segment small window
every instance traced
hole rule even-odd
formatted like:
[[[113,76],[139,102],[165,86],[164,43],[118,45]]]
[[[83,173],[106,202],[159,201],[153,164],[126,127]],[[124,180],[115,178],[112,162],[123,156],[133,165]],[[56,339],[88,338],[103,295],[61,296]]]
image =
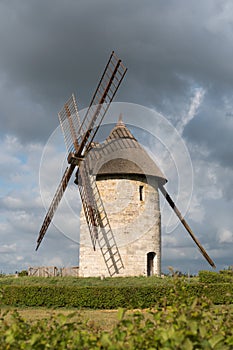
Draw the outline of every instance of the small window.
[[[140,201],[143,201],[144,200],[143,196],[144,198],[144,192],[143,194],[144,190],[143,192],[144,188],[144,186],[140,185],[139,188],[139,197]]]

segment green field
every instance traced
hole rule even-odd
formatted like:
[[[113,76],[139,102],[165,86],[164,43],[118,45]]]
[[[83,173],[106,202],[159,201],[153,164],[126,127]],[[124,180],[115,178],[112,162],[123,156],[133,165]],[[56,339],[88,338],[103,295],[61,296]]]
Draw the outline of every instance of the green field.
[[[51,309],[40,307],[35,308],[11,307],[7,306],[3,306],[1,310],[2,315],[5,314],[5,320],[10,321],[14,312],[17,311],[21,318],[27,322],[34,322],[39,321],[45,319],[55,318],[61,314],[67,316],[72,315],[72,321],[78,322],[81,320],[86,323],[104,331],[108,331],[112,330],[114,326],[118,323],[118,310],[96,310],[84,309],[78,310],[74,308]],[[221,313],[222,309],[222,305],[213,305],[210,309],[213,314]],[[140,311],[145,315],[149,317],[151,309],[141,309]],[[233,315],[233,305],[228,305],[227,307],[229,314]],[[125,315],[130,315],[136,310],[126,310]]]
[[[178,278],[177,276],[161,278],[156,277],[112,278],[82,278],[60,277],[54,278],[16,277],[4,276],[0,279],[0,287],[2,298],[0,325],[0,349],[9,349],[118,349],[210,349],[223,350],[233,349],[233,288],[231,279],[227,274],[226,281],[221,274],[211,274],[207,273],[200,274],[200,278]],[[147,307],[134,308],[138,303]],[[80,306],[76,307],[68,306],[76,303]],[[39,306],[47,303],[50,307]],[[106,310],[109,304],[112,310]],[[60,307],[64,302],[66,307]],[[106,306],[101,310],[100,305]],[[88,305],[94,306],[91,310]],[[119,306],[114,309],[115,304]],[[25,305],[35,305],[30,307]]]
[[[57,309],[51,309],[40,307],[35,308],[11,307],[7,306],[3,306],[1,311],[2,315],[5,314],[4,319],[10,323],[13,319],[12,316],[16,310],[22,319],[26,322],[36,322],[45,319],[54,319],[60,315],[63,315],[67,317],[72,314],[72,322],[79,322],[81,321],[92,327],[106,331],[111,331],[118,321],[118,310],[85,310],[87,309],[79,310],[73,308],[65,309],[67,308]],[[130,313],[131,311],[127,311]]]
[[[16,309],[3,307],[1,314],[0,329],[0,349],[87,349],[173,349],[217,349],[221,350],[233,348],[233,307],[229,305],[214,306],[205,299],[201,299],[183,300],[183,303],[175,302],[172,306],[156,307],[146,310],[130,310],[126,312],[122,309],[117,310],[87,310],[65,309],[54,310],[42,308],[20,308]]]

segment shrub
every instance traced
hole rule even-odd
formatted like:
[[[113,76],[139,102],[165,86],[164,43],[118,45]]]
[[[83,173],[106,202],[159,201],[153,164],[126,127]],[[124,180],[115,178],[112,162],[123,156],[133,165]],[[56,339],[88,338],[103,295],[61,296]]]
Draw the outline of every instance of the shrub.
[[[73,321],[74,313],[67,316],[61,314],[55,317],[51,315],[51,318],[33,322],[25,321],[16,311],[12,314],[11,319],[7,318],[2,314],[0,325],[0,348],[4,350],[7,349],[54,349],[58,350],[69,349],[110,349],[131,350],[138,349],[142,350],[147,349],[202,349],[229,350],[233,348],[233,315],[227,306],[221,307],[221,310],[216,309],[208,299],[202,297],[198,298],[184,300],[183,303],[175,299],[172,308],[165,305],[161,307],[157,305],[155,309],[144,312],[138,311],[130,314],[126,314],[124,309],[119,309],[119,323],[110,331],[106,332],[95,327],[95,323],[90,324],[82,321]]]
[[[19,277],[23,277],[28,276],[28,271],[27,270],[23,270],[19,272],[18,275]]]
[[[203,284],[199,283],[193,284],[185,283],[179,279],[172,284],[139,287],[103,286],[94,286],[90,287],[86,286],[81,287],[75,286],[33,285],[2,285],[2,304],[17,306],[35,306],[58,307],[71,307],[101,309],[116,309],[120,307],[131,308],[145,308],[152,307],[156,304],[162,305],[165,303],[170,305],[176,301],[190,300],[195,297],[206,296],[215,304],[233,303],[233,284],[228,283],[208,284]]]
[[[226,270],[220,270],[219,273],[222,274],[233,277],[233,268],[230,267]]]
[[[199,271],[199,281],[202,283],[228,283],[233,282],[233,275],[230,270],[222,271],[220,271],[220,273],[212,271],[208,271],[202,270],[204,271]]]

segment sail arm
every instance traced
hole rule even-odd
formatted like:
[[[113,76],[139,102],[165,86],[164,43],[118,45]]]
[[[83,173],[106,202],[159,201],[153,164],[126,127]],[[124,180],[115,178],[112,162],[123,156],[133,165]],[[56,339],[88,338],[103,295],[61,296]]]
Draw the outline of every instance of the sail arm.
[[[161,186],[160,184],[159,188],[161,192],[162,193],[169,204],[174,211],[177,216],[182,224],[193,240],[199,249],[201,253],[210,265],[214,268],[216,268],[216,267],[213,261],[209,256],[206,251],[203,247],[199,241],[195,236],[193,232],[188,224],[177,207],[172,199],[162,184]]]
[[[74,165],[69,165],[71,166],[67,167],[60,182],[52,201],[49,208],[42,225],[38,236],[36,249],[37,251],[44,237],[51,222],[59,204],[67,187],[75,167]]]

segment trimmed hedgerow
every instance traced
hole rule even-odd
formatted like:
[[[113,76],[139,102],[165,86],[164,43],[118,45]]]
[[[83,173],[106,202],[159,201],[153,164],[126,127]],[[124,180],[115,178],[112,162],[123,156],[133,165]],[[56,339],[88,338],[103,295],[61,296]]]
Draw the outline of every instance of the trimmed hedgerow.
[[[232,271],[227,271],[229,270],[223,271],[218,272],[220,273],[213,271],[208,271],[202,270],[204,271],[199,271],[198,277],[199,275],[199,281],[203,283],[232,283],[233,281],[233,276]]]
[[[43,286],[33,285],[21,286],[7,285],[1,286],[2,298],[2,304],[6,305],[21,306],[69,307],[100,309],[116,309],[120,307],[131,308],[147,308],[152,307],[156,304],[163,304],[165,300],[167,304],[172,304],[175,299],[182,299],[199,296],[204,296],[208,298],[215,304],[220,304],[233,303],[233,283],[227,283],[204,284],[200,283],[192,284],[184,283],[139,287],[135,287],[105,286],[101,287],[97,286],[88,287],[41,285]]]

